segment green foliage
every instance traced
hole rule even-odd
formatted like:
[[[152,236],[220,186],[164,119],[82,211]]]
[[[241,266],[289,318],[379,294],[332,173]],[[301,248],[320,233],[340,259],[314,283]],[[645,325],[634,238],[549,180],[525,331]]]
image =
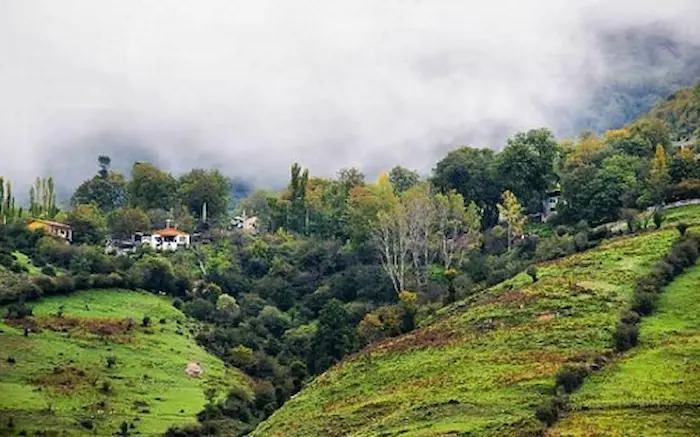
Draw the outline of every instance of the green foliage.
[[[71,199],[71,204],[75,206],[90,204],[94,205],[103,212],[109,212],[127,203],[127,185],[125,177],[122,174],[113,172],[109,170],[109,158],[105,157],[100,157],[99,161],[100,165],[100,170],[97,175],[79,185]]]
[[[210,219],[215,220],[224,214],[228,210],[230,198],[230,181],[217,170],[212,170],[194,169],[180,177],[179,182],[179,187],[177,193],[180,200],[188,209],[188,211],[196,217],[201,218],[203,207],[206,203],[207,214]]]
[[[496,206],[502,191],[496,168],[496,158],[494,152],[489,149],[478,149],[463,147],[452,151],[435,166],[432,181],[436,188],[443,192],[447,192],[454,189],[461,194],[466,202],[475,202],[479,207],[484,209],[483,214],[483,222],[486,227],[494,225],[497,221],[498,216]]]
[[[107,221],[108,227],[112,235],[116,238],[126,239],[132,237],[135,232],[146,232],[150,230],[151,226],[148,215],[142,209],[127,207],[122,207],[111,212],[107,217]]]
[[[105,238],[107,233],[107,222],[105,217],[99,208],[97,204],[77,204],[72,212],[69,214],[68,221],[72,228],[73,234],[73,242],[80,244],[82,243],[99,245],[103,244]]]
[[[169,210],[174,207],[177,197],[178,185],[178,181],[169,174],[146,162],[135,162],[131,171],[131,179],[128,185],[128,191],[130,204],[137,208],[144,210],[160,209],[165,210]]]
[[[399,166],[395,166],[390,171],[388,175],[391,184],[397,194],[403,193],[419,183],[420,179],[418,172]]]

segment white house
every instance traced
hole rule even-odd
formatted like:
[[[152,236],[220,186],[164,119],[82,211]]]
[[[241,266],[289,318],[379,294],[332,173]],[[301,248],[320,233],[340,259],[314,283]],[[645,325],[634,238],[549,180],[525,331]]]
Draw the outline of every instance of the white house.
[[[232,226],[254,235],[259,233],[259,219],[255,216],[251,217],[247,217],[245,211],[242,214],[242,215],[234,217],[231,222]]]
[[[147,245],[156,250],[170,250],[174,251],[185,247],[189,247],[191,243],[191,235],[175,228],[168,227],[164,229],[156,231],[150,234],[144,234],[140,236],[140,241],[142,245]]]
[[[561,200],[561,190],[557,189],[555,190],[549,191],[543,200],[543,212],[542,221],[547,222],[557,211],[557,207]]]

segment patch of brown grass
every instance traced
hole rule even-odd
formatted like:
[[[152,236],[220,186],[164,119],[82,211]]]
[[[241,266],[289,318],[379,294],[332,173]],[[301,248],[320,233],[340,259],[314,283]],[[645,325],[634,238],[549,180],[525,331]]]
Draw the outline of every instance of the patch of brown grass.
[[[108,318],[83,318],[63,316],[44,316],[40,317],[30,317],[19,319],[13,319],[7,320],[8,323],[19,328],[29,327],[32,332],[40,332],[43,330],[48,330],[56,332],[85,333],[93,334],[102,337],[111,337],[125,334],[135,329],[135,325],[126,319]]]
[[[58,366],[53,369],[52,373],[46,375],[36,380],[36,384],[56,389],[65,392],[70,392],[81,386],[90,385],[94,385],[97,380],[96,376],[90,372],[74,366]]]

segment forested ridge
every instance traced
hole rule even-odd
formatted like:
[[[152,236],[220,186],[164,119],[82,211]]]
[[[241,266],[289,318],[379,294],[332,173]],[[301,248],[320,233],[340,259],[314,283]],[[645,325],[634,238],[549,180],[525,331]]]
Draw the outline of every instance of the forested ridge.
[[[32,307],[39,299],[90,289],[134,289],[167,295],[174,307],[198,322],[192,333],[202,347],[247,375],[245,387],[222,387],[223,396],[212,397],[198,416],[198,425],[170,428],[167,435],[247,434],[318,375],[368,345],[408,332],[437,315],[444,306],[469,298],[524,271],[534,283],[539,279],[536,264],[591,249],[610,237],[662,227],[664,203],[700,197],[700,84],[674,94],[642,117],[622,127],[599,134],[585,132],[572,139],[558,139],[546,127],[515,134],[497,151],[466,146],[455,148],[436,163],[427,179],[413,170],[396,165],[370,182],[359,168],[340,169],[334,178],[316,177],[298,163],[291,166],[287,188],[279,192],[256,190],[240,200],[241,190],[234,190],[231,178],[217,170],[195,169],[177,176],[146,162],[134,163],[129,174],[116,172],[109,157],[99,156],[95,173],[77,187],[66,205],[56,201],[56,181],[41,174],[29,193],[29,204],[20,206],[10,181],[0,179],[0,298],[7,320],[32,320]],[[105,242],[173,226],[196,237],[191,247],[169,252],[140,247],[135,253],[117,256],[105,253]],[[73,234],[72,244],[26,227],[32,218],[70,224]],[[247,232],[232,225],[233,217],[257,217],[258,232]],[[548,215],[547,204],[556,197],[556,212]]]

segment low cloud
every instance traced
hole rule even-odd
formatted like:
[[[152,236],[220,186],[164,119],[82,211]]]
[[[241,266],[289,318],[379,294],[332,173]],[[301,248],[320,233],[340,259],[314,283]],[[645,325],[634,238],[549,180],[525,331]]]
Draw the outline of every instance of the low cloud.
[[[108,153],[117,167],[126,168],[136,159],[150,160],[177,173],[197,165],[220,168],[229,175],[245,178],[261,186],[277,186],[286,180],[290,163],[297,161],[310,168],[312,174],[331,175],[340,167],[359,166],[371,176],[398,163],[427,172],[447,149],[466,143],[500,148],[508,134],[529,128],[548,125],[564,135],[582,127],[576,111],[588,110],[596,89],[623,77],[633,78],[648,66],[662,79],[668,68],[681,69],[696,54],[700,33],[700,3],[696,0],[639,1],[615,0],[545,0],[441,1],[413,0],[333,2],[324,1],[262,2],[214,0],[199,2],[0,0],[0,173],[24,186],[37,176],[53,173],[63,186],[72,186],[94,172],[96,154]],[[635,51],[646,42],[638,36],[651,35],[667,46],[651,50],[659,63]]]

